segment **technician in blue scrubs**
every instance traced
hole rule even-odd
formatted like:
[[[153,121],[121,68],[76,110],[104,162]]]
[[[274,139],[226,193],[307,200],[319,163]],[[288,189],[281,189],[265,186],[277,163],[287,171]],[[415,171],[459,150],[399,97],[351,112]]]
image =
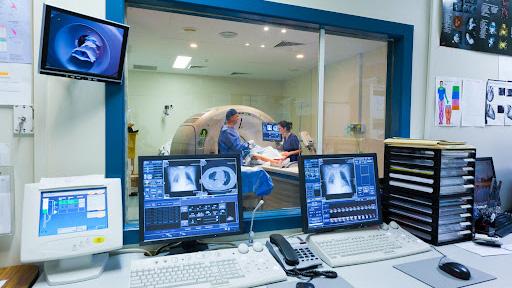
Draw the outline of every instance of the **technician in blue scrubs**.
[[[282,148],[285,151],[281,153],[284,158],[290,158],[290,161],[298,161],[298,157],[301,152],[300,143],[298,138],[295,134],[291,132],[292,127],[292,123],[283,120],[278,123],[279,131],[283,137],[283,141]]]
[[[218,140],[218,154],[239,154],[241,158],[242,162],[251,153],[250,148],[250,144],[245,142],[241,140],[239,133],[235,127],[239,124],[240,117],[238,113],[235,109],[232,108],[227,111],[225,116],[226,122],[221,129]],[[260,160],[271,163],[276,164],[280,163],[281,159],[271,159],[265,156],[257,154],[252,154],[250,159]]]
[[[221,129],[218,140],[218,154],[241,154],[242,159],[249,154],[250,150],[249,144],[242,141],[238,132],[235,127],[239,123],[240,117],[237,111],[232,108],[227,111],[225,116],[226,122]]]

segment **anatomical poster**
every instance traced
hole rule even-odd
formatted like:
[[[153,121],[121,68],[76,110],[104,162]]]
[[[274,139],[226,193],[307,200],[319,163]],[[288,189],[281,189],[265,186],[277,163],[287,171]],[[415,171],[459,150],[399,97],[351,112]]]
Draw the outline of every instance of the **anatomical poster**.
[[[507,55],[512,55],[512,39],[511,28],[512,22],[511,5],[512,1],[508,0],[442,0],[442,27],[440,41],[440,45],[450,47]]]
[[[460,126],[461,120],[462,83],[462,80],[457,78],[441,77],[436,77],[435,98],[435,126]]]
[[[512,125],[512,82],[508,81],[489,80],[487,83],[486,93],[486,97],[485,118],[486,125],[499,126],[508,125]]]

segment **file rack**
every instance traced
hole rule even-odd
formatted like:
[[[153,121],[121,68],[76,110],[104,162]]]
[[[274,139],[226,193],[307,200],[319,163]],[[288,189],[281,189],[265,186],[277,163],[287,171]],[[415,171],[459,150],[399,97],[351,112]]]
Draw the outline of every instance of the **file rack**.
[[[385,145],[383,208],[384,220],[397,222],[404,228],[426,242],[436,245],[442,245],[470,240],[472,239],[473,225],[473,211],[475,164],[476,151],[472,146],[460,145],[422,147],[402,145]]]

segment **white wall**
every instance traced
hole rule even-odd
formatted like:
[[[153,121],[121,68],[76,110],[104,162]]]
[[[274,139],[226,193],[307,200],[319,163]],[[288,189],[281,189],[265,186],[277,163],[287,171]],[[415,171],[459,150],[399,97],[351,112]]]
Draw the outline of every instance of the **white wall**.
[[[22,201],[23,201],[24,184],[38,181],[40,177],[46,177],[75,175],[91,173],[104,173],[105,149],[104,84],[81,81],[74,81],[62,78],[39,75],[37,71],[37,65],[33,65],[34,69],[34,89],[33,100],[35,119],[34,123],[35,133],[33,137],[13,137],[12,130],[12,108],[0,107],[0,142],[11,144],[11,157],[15,171],[15,193],[16,197],[15,206],[15,234],[11,237],[0,237],[0,267],[19,263]],[[38,63],[38,59],[41,25],[42,7],[43,3],[54,5],[101,18],[105,17],[105,0],[79,0],[75,1],[57,0],[33,0],[34,63]]]
[[[129,121],[135,122],[135,128],[140,130],[137,136],[137,155],[157,155],[160,146],[172,139],[179,126],[187,119],[193,115],[204,111],[208,108],[230,104],[247,105],[257,108],[265,112],[278,121],[283,113],[279,104],[282,97],[283,81],[258,80],[239,78],[201,76],[129,70],[127,91],[129,112]],[[170,117],[162,119],[162,112],[165,105],[173,105],[173,110]]]
[[[498,79],[498,55],[445,47],[441,47],[439,43],[441,28],[441,0],[434,0],[432,3],[433,7],[431,31],[429,72],[427,84],[427,98],[425,104],[426,109],[425,122],[425,137],[435,139],[462,140],[477,147],[477,156],[483,157],[488,156],[493,157],[497,178],[504,180],[502,191],[502,201],[508,208],[512,208],[512,164],[512,154],[510,150],[512,146],[512,126],[489,126],[484,128],[470,127],[451,128],[447,127],[435,127],[434,122],[435,96],[435,76],[448,76],[469,78],[485,80],[490,79]]]
[[[359,1],[350,0],[272,0],[272,2],[276,2],[348,14],[414,25],[413,67],[412,80],[411,119],[411,137],[422,137],[424,128],[424,116],[425,118],[424,104],[427,87],[426,85],[427,61],[429,42],[429,20],[430,0],[415,0],[411,1],[399,0],[357,0]]]

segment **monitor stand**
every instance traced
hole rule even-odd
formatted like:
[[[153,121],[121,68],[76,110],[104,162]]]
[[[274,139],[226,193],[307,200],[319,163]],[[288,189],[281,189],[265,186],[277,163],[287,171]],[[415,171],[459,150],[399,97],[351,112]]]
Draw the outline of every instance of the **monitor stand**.
[[[208,245],[194,240],[192,241],[184,241],[179,245],[175,247],[170,249],[168,255],[173,255],[180,254],[197,252],[204,251],[208,249]]]
[[[89,255],[59,260],[48,261],[44,263],[44,270],[46,275],[47,283],[50,285],[59,285],[73,283],[87,280],[99,277],[102,273],[108,259],[108,253]]]

